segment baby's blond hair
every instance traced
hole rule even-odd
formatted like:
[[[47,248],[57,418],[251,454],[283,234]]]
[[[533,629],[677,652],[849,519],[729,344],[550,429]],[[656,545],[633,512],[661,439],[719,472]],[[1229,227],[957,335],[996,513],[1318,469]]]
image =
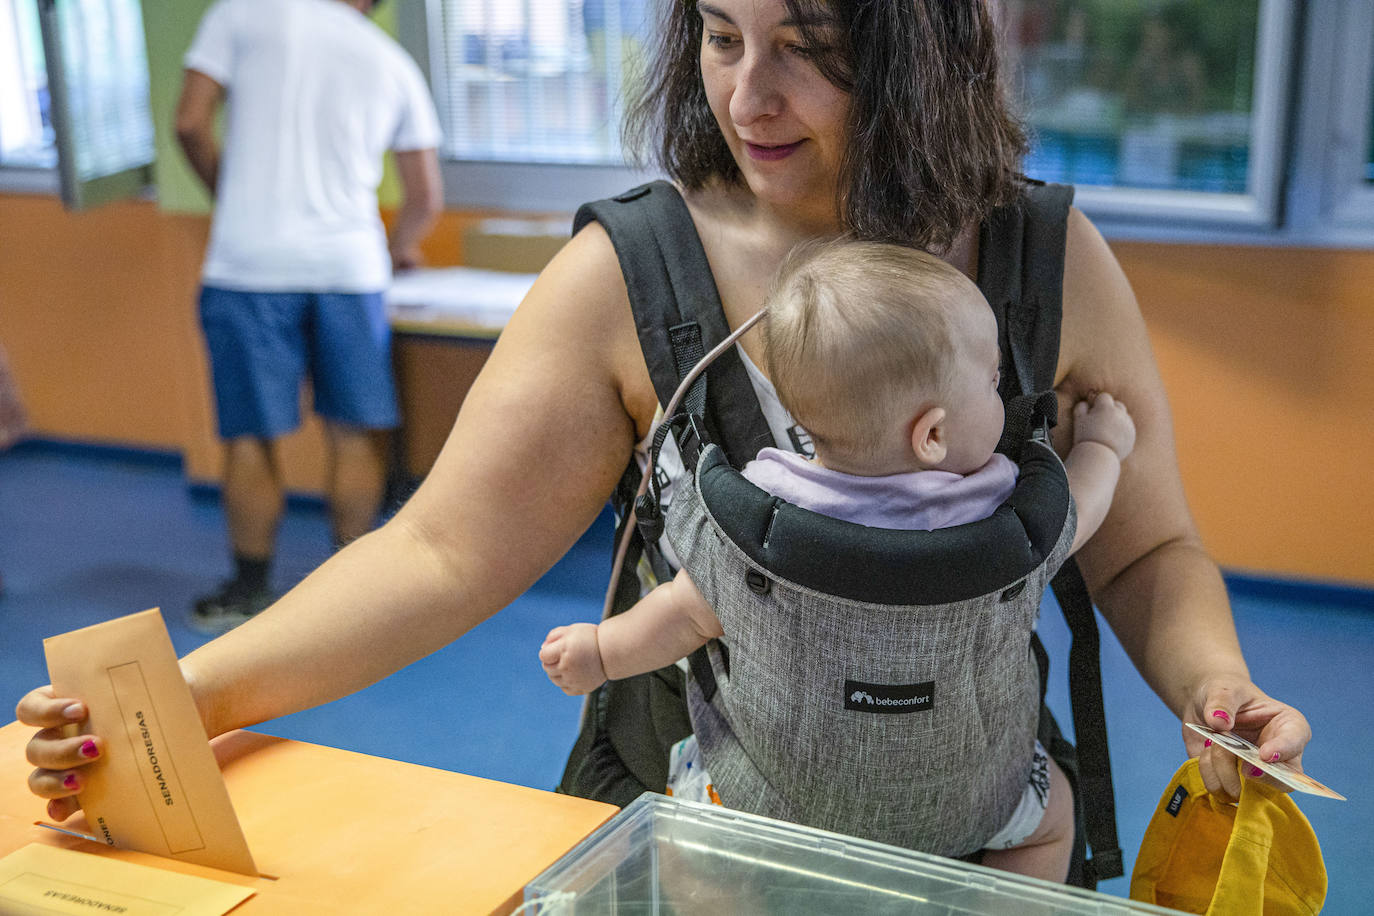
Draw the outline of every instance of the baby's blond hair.
[[[798,245],[782,261],[767,297],[764,334],[767,370],[783,404],[812,437],[819,454],[855,468],[883,468],[910,458],[909,423],[921,408],[942,399],[961,353],[958,337],[967,324],[958,317],[970,301],[984,302],[976,286],[956,268],[925,252],[893,244],[842,240]]]

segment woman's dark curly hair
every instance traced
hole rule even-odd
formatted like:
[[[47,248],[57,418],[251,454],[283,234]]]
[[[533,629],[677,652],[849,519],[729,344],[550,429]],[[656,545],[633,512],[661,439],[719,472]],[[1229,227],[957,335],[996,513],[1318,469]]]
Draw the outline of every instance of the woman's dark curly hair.
[[[1008,107],[1000,75],[998,41],[987,0],[783,0],[822,75],[852,97],[847,148],[840,167],[838,205],[847,230],[858,238],[896,242],[936,250],[947,247],[961,229],[1017,197],[1027,140],[1022,125]],[[687,189],[698,189],[713,180],[740,182],[740,173],[710,109],[702,81],[699,58],[703,26],[694,0],[666,0],[655,48],[650,56],[649,79],[631,108],[626,125],[626,147],[642,155],[656,147],[658,165]]]

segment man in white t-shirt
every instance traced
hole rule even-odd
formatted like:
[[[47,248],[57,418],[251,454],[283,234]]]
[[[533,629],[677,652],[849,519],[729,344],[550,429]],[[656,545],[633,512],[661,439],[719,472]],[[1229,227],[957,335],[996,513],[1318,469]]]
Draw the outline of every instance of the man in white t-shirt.
[[[313,382],[315,411],[325,419],[330,455],[328,494],[335,540],[339,545],[371,529],[381,505],[385,479],[386,433],[399,423],[383,298],[392,271],[417,264],[417,246],[443,204],[436,149],[441,137],[434,105],[420,70],[403,49],[366,17],[373,0],[219,0],[207,11],[184,61],[185,77],[176,115],[176,134],[192,167],[217,200],[203,273],[199,308],[212,368],[219,433],[227,445],[223,492],[236,575],[194,605],[192,626],[206,633],[226,630],[270,604],[269,571],[284,500],[275,442],[299,425],[300,384],[307,373]],[[392,150],[405,197],[387,241],[376,193],[387,150]],[[226,110],[222,148],[216,137],[216,116],[222,103]]]

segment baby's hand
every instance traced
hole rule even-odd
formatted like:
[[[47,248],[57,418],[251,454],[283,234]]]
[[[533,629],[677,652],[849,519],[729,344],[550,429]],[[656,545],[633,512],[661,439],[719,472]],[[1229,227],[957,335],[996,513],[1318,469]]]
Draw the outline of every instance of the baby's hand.
[[[556,628],[548,634],[539,652],[540,661],[549,678],[567,694],[573,696],[590,693],[607,679],[602,665],[597,639],[597,627],[589,623],[578,623]]]
[[[1074,408],[1074,444],[1090,441],[1099,443],[1109,448],[1123,461],[1134,448],[1136,433],[1135,425],[1124,405],[1103,391],[1090,400],[1079,401]]]

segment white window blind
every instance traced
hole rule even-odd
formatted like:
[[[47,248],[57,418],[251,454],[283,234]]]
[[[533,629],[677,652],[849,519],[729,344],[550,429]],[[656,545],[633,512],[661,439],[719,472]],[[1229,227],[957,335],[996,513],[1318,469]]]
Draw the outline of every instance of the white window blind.
[[[36,0],[0,0],[0,164],[21,167],[52,168],[56,163],[54,136],[49,115],[48,88]]]
[[[627,87],[634,77],[644,33],[645,11],[651,0],[440,0],[437,34],[431,32],[430,47],[434,89],[445,133],[443,154],[451,159],[508,162],[547,162],[609,165],[623,162],[619,139]]]
[[[151,166],[155,157],[153,124],[149,100],[149,77],[140,1],[128,0],[39,0],[39,5],[64,201],[71,207],[80,208],[136,192],[151,182]]]
[[[76,175],[82,182],[152,162],[154,151],[154,135],[149,103],[148,69],[139,0],[65,0],[57,7],[60,32],[62,72],[71,125]]]

